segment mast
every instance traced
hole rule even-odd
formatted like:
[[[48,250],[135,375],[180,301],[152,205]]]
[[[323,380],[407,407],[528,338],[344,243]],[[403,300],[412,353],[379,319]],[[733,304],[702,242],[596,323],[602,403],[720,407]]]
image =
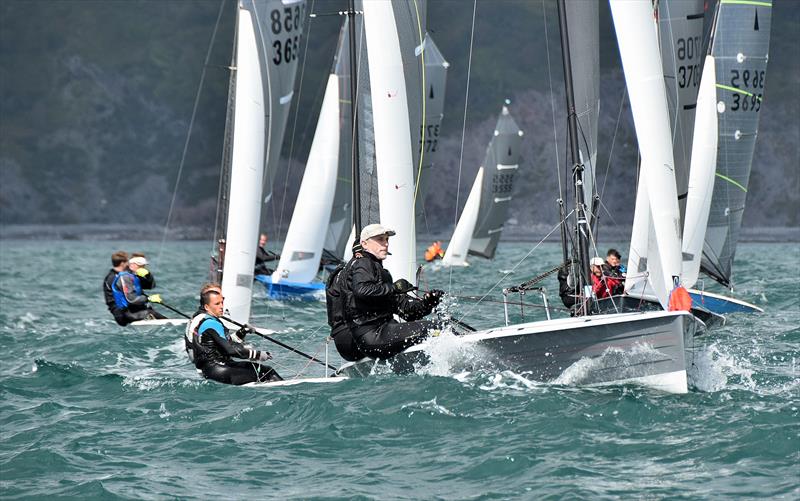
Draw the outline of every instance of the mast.
[[[355,235],[358,240],[361,228],[360,178],[359,171],[359,137],[357,123],[357,108],[356,104],[358,96],[357,91],[357,68],[355,30],[355,5],[354,0],[349,0],[347,14],[349,22],[350,81],[350,92],[352,143],[351,153],[352,186],[352,204],[353,224]]]
[[[575,187],[577,244],[579,268],[578,278],[576,291],[585,296],[583,287],[588,285],[590,276],[588,248],[588,224],[583,189],[583,175],[584,167],[579,155],[578,144],[577,119],[575,107],[567,25],[565,0],[559,0],[558,6],[564,75],[568,116],[568,128],[571,162],[573,166],[573,175]]]

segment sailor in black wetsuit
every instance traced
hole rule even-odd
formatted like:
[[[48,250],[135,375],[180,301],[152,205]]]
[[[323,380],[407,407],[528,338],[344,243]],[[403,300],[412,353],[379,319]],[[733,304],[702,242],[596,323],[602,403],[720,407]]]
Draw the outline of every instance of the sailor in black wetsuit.
[[[280,255],[270,251],[266,250],[267,238],[266,234],[262,233],[259,238],[259,244],[257,248],[256,255],[254,274],[270,275],[275,271],[266,263],[271,263],[280,259]]]
[[[126,252],[122,251],[117,251],[111,255],[112,267],[104,278],[103,285],[104,299],[109,311],[114,317],[115,321],[120,325],[126,325],[127,323],[122,309],[118,308],[114,297],[113,286],[115,279],[120,272],[127,270],[128,264],[128,256]]]
[[[222,295],[216,290],[209,290],[201,295],[201,304],[205,312],[205,316],[200,323],[194,336],[193,345],[195,367],[200,370],[205,378],[228,384],[239,385],[254,382],[278,381],[282,380],[275,370],[268,366],[256,363],[272,358],[268,352],[255,350],[232,340],[219,318],[223,313],[224,308]],[[250,361],[233,361],[234,357]],[[242,332],[241,337],[246,333]]]
[[[415,289],[406,279],[400,279],[394,284],[390,273],[382,267],[382,261],[388,256],[388,238],[396,233],[376,223],[363,228],[360,237],[364,257],[355,257],[349,265],[346,284],[347,298],[345,308],[345,314],[357,348],[366,356],[383,359],[391,357],[407,348],[424,340],[437,326],[434,322],[420,320],[429,314],[440,301],[443,291],[433,290],[426,293],[421,300],[406,294]],[[399,323],[392,317],[398,314],[407,323]]]

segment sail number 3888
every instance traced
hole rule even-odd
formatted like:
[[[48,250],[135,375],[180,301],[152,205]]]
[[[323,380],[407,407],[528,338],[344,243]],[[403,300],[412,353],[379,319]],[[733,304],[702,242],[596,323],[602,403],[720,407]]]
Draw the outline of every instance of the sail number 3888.
[[[281,38],[276,39],[272,45],[274,51],[272,60],[274,64],[279,65],[283,63],[287,63],[297,59],[302,38],[302,23],[305,13],[305,5],[292,7],[283,8],[283,12],[277,9],[270,11],[270,24],[272,33],[277,36],[284,32],[288,35],[285,39]],[[293,31],[298,33],[292,36]]]

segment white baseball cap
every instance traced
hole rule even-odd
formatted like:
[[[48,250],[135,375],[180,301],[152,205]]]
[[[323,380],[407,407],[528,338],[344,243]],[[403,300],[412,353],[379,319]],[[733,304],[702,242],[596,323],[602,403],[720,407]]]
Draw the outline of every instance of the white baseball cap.
[[[136,256],[138,257],[134,257],[129,260],[129,264],[134,264],[140,266],[147,266],[148,262],[146,258],[141,256]]]
[[[387,228],[380,224],[370,224],[362,229],[360,236],[360,241],[365,241],[373,237],[381,235],[393,236],[396,234],[394,230]]]
[[[603,258],[599,257],[593,257],[590,261],[590,265],[594,265],[601,266],[605,263],[604,262]]]

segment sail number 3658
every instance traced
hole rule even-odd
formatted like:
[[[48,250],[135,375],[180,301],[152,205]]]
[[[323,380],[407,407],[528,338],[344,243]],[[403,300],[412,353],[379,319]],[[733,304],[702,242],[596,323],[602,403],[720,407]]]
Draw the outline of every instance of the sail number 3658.
[[[282,12],[276,9],[270,12],[270,24],[273,35],[279,35],[284,32],[289,35],[286,39],[276,39],[272,44],[274,51],[272,62],[277,65],[293,61],[297,59],[302,38],[302,21],[305,15],[305,5],[284,8]],[[293,31],[298,32],[295,36],[290,35]]]

